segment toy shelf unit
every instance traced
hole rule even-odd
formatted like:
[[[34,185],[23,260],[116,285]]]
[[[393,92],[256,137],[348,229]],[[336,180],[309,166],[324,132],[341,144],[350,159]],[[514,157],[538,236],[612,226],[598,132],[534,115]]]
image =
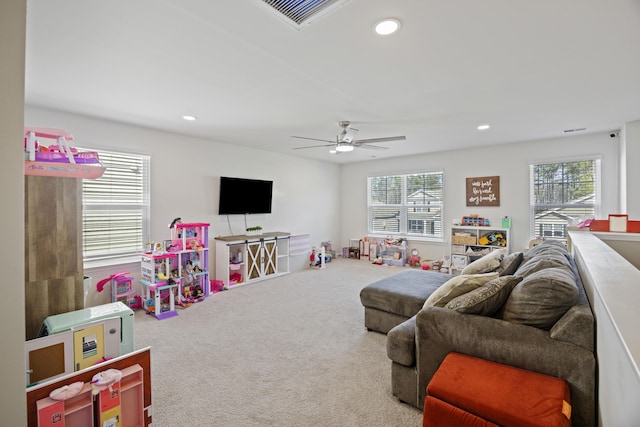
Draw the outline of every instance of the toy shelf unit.
[[[178,255],[174,253],[170,253],[155,255],[152,253],[146,253],[142,255],[141,268],[142,279],[140,281],[144,291],[143,306],[149,314],[153,314],[157,318],[161,320],[178,315],[175,309],[175,302],[178,291],[178,285],[175,280],[171,276],[171,272],[177,269]]]
[[[85,382],[77,394],[63,400],[58,400],[48,397],[36,401],[38,427],[51,427],[64,426],[69,427],[118,426],[144,426],[144,394],[143,371],[139,364],[121,369],[122,378],[96,394],[95,401],[91,383]]]
[[[377,258],[381,258],[383,264],[395,266],[402,266],[406,265],[408,261],[407,252],[407,243],[405,239],[400,241],[385,239],[377,242],[377,249],[373,252],[377,252]]]
[[[177,254],[177,270],[172,268],[172,274],[178,286],[177,303],[182,306],[201,301],[210,295],[209,274],[209,265],[208,230],[210,223],[177,223],[172,229],[172,236],[170,253]]]
[[[490,253],[495,250],[506,248],[508,253],[510,250],[510,229],[506,228],[486,226],[453,226],[451,230],[451,273],[455,275],[460,274],[466,265]]]
[[[73,427],[75,426],[90,427],[94,426],[94,417],[92,389],[90,383],[84,383],[81,389],[76,395],[64,400],[57,400],[47,397],[36,402],[38,423],[38,427],[49,427],[64,426]]]
[[[256,282],[289,273],[289,233],[277,232],[264,233],[260,236],[239,235],[231,236],[216,236],[216,280],[222,281],[224,290],[234,286]]]

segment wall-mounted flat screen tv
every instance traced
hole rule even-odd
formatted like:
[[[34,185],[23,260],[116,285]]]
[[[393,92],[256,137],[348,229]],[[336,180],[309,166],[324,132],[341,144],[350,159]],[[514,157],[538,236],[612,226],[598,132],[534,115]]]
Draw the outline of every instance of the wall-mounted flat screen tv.
[[[272,193],[273,181],[240,178],[220,177],[219,207],[219,215],[247,214],[262,214],[271,213],[272,201]]]

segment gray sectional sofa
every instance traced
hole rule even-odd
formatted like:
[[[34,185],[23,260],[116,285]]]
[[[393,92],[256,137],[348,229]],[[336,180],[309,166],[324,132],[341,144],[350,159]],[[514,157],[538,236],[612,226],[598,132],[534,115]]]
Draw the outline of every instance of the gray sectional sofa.
[[[595,382],[596,362],[594,351],[594,318],[575,264],[564,246],[552,241],[546,241],[525,253],[517,253],[502,257],[494,273],[485,273],[485,281],[468,292],[442,296],[452,289],[460,289],[448,285],[464,279],[440,273],[417,270],[405,270],[364,287],[360,295],[365,311],[365,325],[368,329],[387,334],[387,353],[392,362],[392,393],[401,400],[419,408],[423,407],[427,385],[442,361],[449,352],[457,352],[561,378],[570,385],[573,426],[594,426],[596,422]]]

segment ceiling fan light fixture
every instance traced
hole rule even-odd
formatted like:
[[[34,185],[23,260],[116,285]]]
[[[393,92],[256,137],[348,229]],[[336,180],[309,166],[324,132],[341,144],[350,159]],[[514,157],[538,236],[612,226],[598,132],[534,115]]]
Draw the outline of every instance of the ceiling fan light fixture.
[[[338,143],[335,148],[336,151],[341,152],[349,152],[354,150],[354,146],[346,143]]]
[[[396,32],[400,29],[401,24],[399,20],[394,18],[386,18],[377,22],[374,26],[374,30],[376,34],[384,36],[392,34]]]

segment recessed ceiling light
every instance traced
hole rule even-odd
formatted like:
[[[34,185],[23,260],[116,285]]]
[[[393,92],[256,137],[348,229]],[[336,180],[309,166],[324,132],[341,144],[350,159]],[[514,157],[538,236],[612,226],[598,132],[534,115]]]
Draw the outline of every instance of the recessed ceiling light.
[[[189,115],[184,115],[181,117],[185,120],[189,121],[193,121],[197,120],[197,117]]]
[[[392,18],[387,18],[376,23],[374,27],[374,31],[379,35],[389,35],[394,33],[399,30],[401,25],[399,20]]]
[[[333,149],[332,149],[328,152],[331,154],[337,154],[337,150]]]
[[[486,124],[482,124],[484,125],[480,125],[476,128],[479,130],[486,130],[490,129],[490,125]]]

